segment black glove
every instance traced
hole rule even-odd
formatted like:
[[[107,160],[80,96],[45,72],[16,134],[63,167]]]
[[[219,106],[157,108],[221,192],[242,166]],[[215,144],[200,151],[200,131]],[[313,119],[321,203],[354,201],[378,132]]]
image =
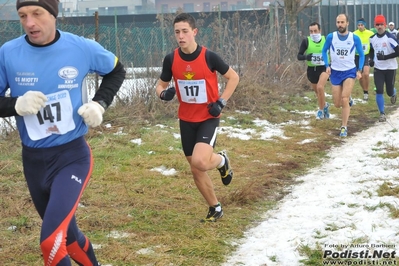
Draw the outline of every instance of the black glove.
[[[306,55],[306,60],[308,61],[312,61],[312,55],[314,54],[311,53]]]
[[[369,65],[370,67],[374,67],[374,60],[369,59],[371,60],[369,60]]]
[[[382,53],[377,53],[377,59],[380,60],[386,60],[385,55]]]
[[[170,88],[163,90],[160,95],[160,99],[164,100],[165,101],[171,101],[174,97],[176,93],[176,91],[175,87],[170,87]]]
[[[212,116],[217,117],[219,116],[221,112],[224,107],[223,103],[218,100],[217,101],[209,104],[208,107],[208,111]]]

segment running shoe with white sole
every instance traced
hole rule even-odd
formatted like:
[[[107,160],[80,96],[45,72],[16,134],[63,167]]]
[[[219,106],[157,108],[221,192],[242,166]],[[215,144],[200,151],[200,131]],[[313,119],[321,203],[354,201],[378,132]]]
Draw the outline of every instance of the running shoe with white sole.
[[[233,176],[233,171],[231,167],[229,159],[225,150],[217,153],[225,158],[225,164],[220,168],[218,168],[218,170],[221,176],[222,182],[226,186],[230,184],[232,180]]]
[[[324,118],[327,119],[331,118],[330,117],[329,109],[330,105],[327,101],[323,110],[324,114]]]
[[[385,113],[381,113],[379,118],[379,122],[386,122],[386,117]]]
[[[323,110],[318,110],[316,114],[316,119],[318,120],[322,120],[324,118],[324,114]]]
[[[217,205],[210,207],[209,208],[208,214],[207,214],[206,218],[202,219],[201,222],[215,222],[219,219],[223,217],[223,211],[222,207],[220,203],[217,204]]]
[[[340,137],[347,137],[347,128],[343,126],[342,126],[340,130]]]

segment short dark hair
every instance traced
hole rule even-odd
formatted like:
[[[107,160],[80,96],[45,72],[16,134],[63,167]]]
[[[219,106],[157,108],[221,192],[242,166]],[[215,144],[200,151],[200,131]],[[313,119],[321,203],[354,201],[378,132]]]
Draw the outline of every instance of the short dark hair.
[[[342,13],[337,16],[337,17],[342,15],[345,16],[346,20],[346,22],[349,22],[349,17],[346,13]]]
[[[315,22],[313,22],[308,26],[310,27],[311,26],[315,26],[315,24],[320,31],[320,29],[321,27],[319,23]]]
[[[187,22],[193,30],[194,29],[196,28],[196,22],[194,17],[189,14],[185,13],[179,13],[175,18],[173,22],[173,26],[174,25],[179,22]]]

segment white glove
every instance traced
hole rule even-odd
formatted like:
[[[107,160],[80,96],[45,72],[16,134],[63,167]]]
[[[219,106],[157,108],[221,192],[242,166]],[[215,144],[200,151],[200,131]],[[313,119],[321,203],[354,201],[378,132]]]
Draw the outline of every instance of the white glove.
[[[95,127],[99,126],[102,122],[103,118],[103,114],[105,111],[103,107],[98,103],[94,101],[90,102],[82,105],[78,110],[78,114],[82,116],[86,124],[91,127]]]
[[[27,91],[24,95],[17,98],[15,106],[15,109],[18,115],[23,116],[30,115],[34,115],[38,113],[38,112],[41,108],[46,106],[47,98],[42,92],[38,91]]]

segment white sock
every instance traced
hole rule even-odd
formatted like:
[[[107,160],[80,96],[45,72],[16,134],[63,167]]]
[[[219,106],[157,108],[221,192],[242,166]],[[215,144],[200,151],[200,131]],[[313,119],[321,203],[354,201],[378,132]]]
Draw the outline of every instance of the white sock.
[[[220,204],[218,204],[217,206],[216,204],[215,211],[220,212],[221,210],[222,209]]]
[[[218,169],[224,166],[225,162],[225,157],[221,155],[218,155],[222,158],[221,162],[217,167]]]

